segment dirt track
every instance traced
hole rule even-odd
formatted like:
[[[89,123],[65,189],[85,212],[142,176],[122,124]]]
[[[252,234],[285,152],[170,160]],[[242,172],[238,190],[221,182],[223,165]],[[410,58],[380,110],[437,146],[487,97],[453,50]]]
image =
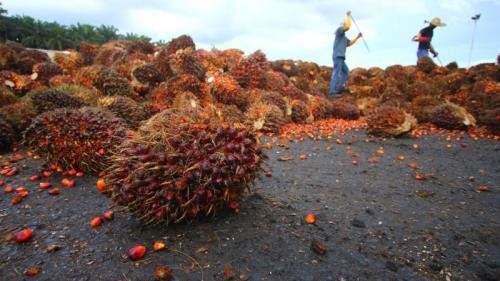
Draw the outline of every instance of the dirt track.
[[[499,280],[500,264],[500,142],[486,139],[474,141],[466,137],[460,142],[447,142],[445,134],[431,137],[381,140],[367,137],[364,131],[352,131],[341,137],[344,144],[326,140],[291,143],[286,147],[276,146],[268,151],[269,159],[268,167],[273,173],[272,177],[261,177],[250,195],[240,202],[241,213],[220,212],[216,218],[203,220],[195,224],[152,228],[143,226],[126,212],[116,212],[114,221],[105,221],[101,227],[94,229],[89,226],[90,220],[106,211],[110,200],[98,193],[95,187],[96,177],[77,178],[77,186],[71,189],[61,188],[61,195],[52,196],[38,188],[38,183],[26,180],[42,166],[42,161],[27,159],[18,162],[26,167],[14,178],[0,178],[16,187],[24,185],[31,193],[20,205],[11,206],[12,194],[0,193],[0,231],[3,235],[24,227],[31,227],[35,232],[31,241],[22,245],[2,240],[0,250],[0,280],[152,280],[155,266],[168,264],[177,280],[222,280],[233,273],[236,280],[449,280],[483,280]],[[136,243],[148,246],[146,258],[133,263],[126,256],[127,250]],[[313,238],[320,241],[328,247],[326,255],[317,255],[309,248]],[[170,249],[159,252],[152,252],[153,241],[165,239]],[[37,265],[43,270],[34,278],[26,277],[23,272],[28,268]],[[309,211],[317,215],[317,224],[307,225],[303,217]],[[58,251],[47,253],[46,248],[51,245],[61,246]],[[491,187],[491,192],[477,192],[480,185]],[[60,182],[62,176],[54,175],[49,179],[54,184]],[[415,173],[423,174],[426,180],[415,180]],[[368,159],[377,156],[380,163],[368,163]],[[287,155],[295,158],[290,161],[277,161]],[[408,167],[409,162],[417,162],[418,169]],[[301,154],[308,155],[306,160],[298,159]],[[402,161],[397,159],[400,154],[406,158]],[[376,155],[381,146],[384,153]]]

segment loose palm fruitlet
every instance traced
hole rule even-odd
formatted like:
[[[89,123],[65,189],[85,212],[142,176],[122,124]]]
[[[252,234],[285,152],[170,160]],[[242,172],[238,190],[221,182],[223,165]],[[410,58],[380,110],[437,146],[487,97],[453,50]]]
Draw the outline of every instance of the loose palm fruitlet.
[[[416,126],[416,119],[411,115],[407,113],[403,110],[394,106],[388,105],[381,105],[370,112],[367,117],[367,124],[369,128],[370,133],[379,136],[399,136],[404,134],[408,132]]]
[[[24,143],[29,146],[33,153],[45,157],[49,163],[54,163],[65,169],[70,169],[72,168],[90,173],[96,173],[108,166],[107,159],[114,151],[116,146],[126,135],[126,130],[123,125],[123,121],[110,113],[105,111],[90,107],[85,107],[78,109],[60,109],[44,113],[36,117],[24,133]]]
[[[126,206],[134,215],[147,224],[190,222],[198,217],[213,215],[219,209],[235,201],[251,185],[258,174],[265,156],[259,146],[255,135],[246,129],[222,125],[208,125],[196,111],[168,109],[154,116],[139,128],[138,132],[134,137],[123,142],[118,153],[113,158],[113,163],[105,172],[105,182],[110,189],[114,203]]]

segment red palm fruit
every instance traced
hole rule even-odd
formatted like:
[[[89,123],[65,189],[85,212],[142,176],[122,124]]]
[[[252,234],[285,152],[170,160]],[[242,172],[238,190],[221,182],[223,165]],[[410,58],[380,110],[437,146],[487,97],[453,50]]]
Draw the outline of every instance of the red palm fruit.
[[[107,220],[112,220],[114,216],[114,212],[110,210],[106,211],[104,214],[104,218]]]
[[[272,172],[270,171],[266,171],[265,174],[266,177],[272,177]]]
[[[142,245],[136,245],[134,246],[128,250],[128,257],[132,260],[138,260],[145,256],[146,251],[146,247]]]
[[[90,224],[91,226],[91,227],[95,228],[99,227],[102,223],[102,219],[100,217],[96,217],[92,219]]]
[[[17,195],[13,197],[11,201],[12,206],[13,205],[16,205],[22,202],[23,201],[23,197],[18,195]]]
[[[79,177],[83,177],[84,176],[84,172],[79,171],[79,172],[76,173],[76,176]]]
[[[59,195],[60,193],[60,192],[59,188],[55,187],[51,189],[47,192],[51,195]]]
[[[316,216],[312,213],[308,213],[307,215],[306,213],[305,219],[304,217],[306,223],[311,224],[315,224],[316,222]]]
[[[74,169],[70,169],[68,172],[68,175],[73,176],[78,172]]]
[[[156,240],[158,241],[155,241],[153,245],[153,249],[155,252],[158,251],[165,249],[167,246],[165,242],[160,240]]]
[[[38,175],[34,175],[30,177],[31,182],[32,181],[35,181],[40,179],[40,176]]]
[[[43,176],[47,178],[51,176],[52,173],[49,171],[44,171],[42,174]]]
[[[0,180],[0,187],[4,185],[4,181]]]
[[[99,192],[103,192],[106,188],[105,180],[101,178],[97,180],[96,185],[97,188]]]
[[[23,243],[26,242],[32,238],[33,232],[31,229],[27,228],[26,228],[15,233],[15,241],[19,243]]]
[[[61,182],[62,185],[68,188],[71,188],[75,186],[76,185],[76,181],[75,180],[71,180],[67,178],[64,178]]]
[[[9,193],[14,191],[14,190],[13,186],[9,185],[5,187],[4,190],[5,193]]]
[[[41,189],[47,189],[51,187],[51,183],[49,182],[40,182],[39,186],[40,186]]]

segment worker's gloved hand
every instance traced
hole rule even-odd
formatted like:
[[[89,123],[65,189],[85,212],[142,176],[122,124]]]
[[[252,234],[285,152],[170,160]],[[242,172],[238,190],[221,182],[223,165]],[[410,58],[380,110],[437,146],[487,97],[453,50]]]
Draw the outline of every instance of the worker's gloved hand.
[[[363,35],[361,32],[356,36],[359,38],[361,38]]]
[[[434,52],[433,57],[437,57],[438,56],[438,52]]]
[[[351,16],[351,11],[349,11],[345,14],[347,14],[347,16]]]

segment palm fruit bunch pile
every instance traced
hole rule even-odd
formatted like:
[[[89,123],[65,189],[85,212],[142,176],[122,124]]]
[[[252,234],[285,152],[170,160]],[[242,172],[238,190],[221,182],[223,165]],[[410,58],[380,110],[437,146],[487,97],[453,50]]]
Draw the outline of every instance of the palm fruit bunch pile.
[[[396,65],[388,67],[384,70],[380,69],[368,69],[356,68],[351,71],[351,75],[347,84],[347,88],[350,92],[347,97],[354,97],[354,103],[358,104],[362,114],[367,115],[375,108],[388,103],[416,116],[419,122],[431,122],[442,128],[451,129],[467,129],[475,123],[467,121],[467,125],[454,119],[467,120],[477,119],[477,125],[485,125],[491,132],[498,132],[500,122],[498,117],[500,97],[500,66],[493,63],[480,64],[467,69],[459,68],[455,62],[443,67],[438,66],[429,58],[420,59],[416,66],[406,66]],[[451,106],[447,103],[452,103],[459,107]],[[431,111],[433,113],[431,121]]]
[[[371,111],[367,117],[367,121],[368,129],[372,134],[379,136],[399,136],[409,132],[411,130],[416,126],[416,119],[411,115],[399,108],[389,105],[384,104],[384,105],[378,107]]]
[[[37,116],[26,130],[24,134],[25,143],[34,153],[44,157],[50,163],[54,163],[65,169],[75,169],[91,173],[95,173],[99,172],[108,166],[108,157],[114,152],[116,147],[126,135],[126,130],[121,119],[117,118],[111,113],[91,107],[84,107],[79,109],[74,109],[64,108],[46,112]]]
[[[145,223],[150,224],[190,222],[199,217],[214,215],[220,208],[228,207],[235,209],[238,199],[250,186],[257,176],[265,156],[259,146],[255,135],[247,129],[234,127],[222,124],[207,125],[207,120],[203,113],[195,110],[166,109],[153,117],[140,127],[136,135],[122,143],[117,154],[113,157],[112,164],[106,171],[104,180],[116,204],[125,206]]]

